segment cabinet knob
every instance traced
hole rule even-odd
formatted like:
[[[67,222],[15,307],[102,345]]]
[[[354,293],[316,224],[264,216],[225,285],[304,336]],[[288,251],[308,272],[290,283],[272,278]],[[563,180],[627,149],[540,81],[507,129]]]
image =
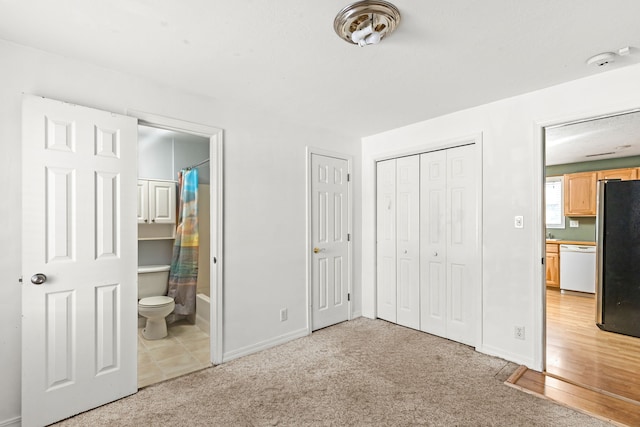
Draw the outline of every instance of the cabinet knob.
[[[433,254],[434,257],[437,257],[438,255],[437,251],[434,251]]]

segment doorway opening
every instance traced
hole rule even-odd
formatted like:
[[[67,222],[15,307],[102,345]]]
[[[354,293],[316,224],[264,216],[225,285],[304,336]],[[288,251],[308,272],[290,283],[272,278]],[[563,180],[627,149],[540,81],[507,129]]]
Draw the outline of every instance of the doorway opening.
[[[598,226],[596,187],[599,179],[640,180],[640,146],[636,135],[640,134],[640,113],[636,110],[550,126],[543,128],[545,186],[543,192],[545,211],[542,216],[545,229],[545,245],[546,291],[540,296],[543,300],[544,326],[543,368],[546,375],[601,393],[640,403],[640,382],[635,374],[640,368],[640,338],[603,331],[596,325],[597,293],[597,275],[594,248],[601,249],[596,237]],[[586,263],[580,264],[591,271],[586,278],[568,262],[578,259],[573,248],[585,249],[579,255]]]
[[[141,387],[201,369],[222,362],[222,135],[222,131],[216,128],[140,112],[129,113],[138,118],[138,180],[163,180],[170,182],[176,190],[175,205],[171,207],[177,212],[179,208],[178,172],[187,175],[197,171],[198,250],[197,263],[198,269],[195,296],[195,309],[182,316],[167,315],[167,338],[155,340],[146,340],[142,333],[144,320],[139,318],[138,349],[138,385]],[[139,240],[138,265],[171,265],[175,239],[151,233],[151,237]],[[144,228],[152,225],[138,225]]]

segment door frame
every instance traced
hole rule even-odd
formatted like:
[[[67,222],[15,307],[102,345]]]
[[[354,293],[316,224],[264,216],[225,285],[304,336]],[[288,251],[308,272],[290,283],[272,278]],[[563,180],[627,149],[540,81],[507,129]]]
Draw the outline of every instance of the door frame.
[[[223,270],[224,260],[223,251],[224,245],[223,210],[223,130],[220,128],[135,110],[128,110],[127,115],[137,118],[139,125],[143,125],[202,136],[208,138],[210,142],[209,147],[210,159],[215,155],[215,160],[210,161],[210,171],[215,180],[215,186],[210,187],[215,193],[210,199],[211,224],[210,229],[215,232],[215,241],[210,241],[210,252],[211,256],[210,263],[215,264],[215,274],[210,276],[210,291],[214,298],[215,303],[210,305],[210,359],[213,364],[221,364],[223,360],[223,343],[224,339],[223,318],[223,301],[224,279]]]
[[[474,161],[476,168],[475,172],[477,176],[476,185],[476,197],[477,201],[474,214],[478,225],[476,229],[476,246],[475,250],[476,258],[474,269],[478,282],[473,302],[476,327],[475,332],[475,342],[474,346],[477,350],[487,353],[483,349],[483,242],[483,157],[483,133],[479,132],[470,135],[453,138],[445,140],[433,141],[401,149],[384,152],[371,157],[373,174],[373,222],[371,231],[373,238],[373,264],[372,279],[373,310],[374,318],[377,318],[377,214],[376,210],[377,202],[377,162],[402,157],[449,149],[467,145],[476,145]]]
[[[539,254],[542,261],[541,268],[534,269],[534,284],[537,284],[537,289],[534,289],[533,308],[534,315],[533,324],[535,337],[533,341],[534,349],[533,368],[541,372],[546,372],[547,359],[546,354],[547,341],[546,284],[545,264],[546,254],[546,215],[545,194],[546,162],[546,151],[545,128],[589,121],[625,114],[640,112],[640,107],[608,107],[585,113],[572,114],[554,118],[540,120],[534,122],[534,153],[535,170],[533,194],[535,198],[534,205],[538,207],[534,235],[539,237],[535,240],[535,253]]]
[[[353,156],[314,147],[306,146],[306,243],[305,250],[306,272],[306,287],[307,335],[312,334],[313,316],[312,304],[313,302],[312,277],[313,255],[312,226],[312,167],[311,163],[312,155],[319,155],[336,158],[347,161],[347,172],[350,178],[348,179],[347,186],[348,232],[351,237],[348,242],[348,292],[350,296],[348,303],[348,315],[347,320],[352,320],[353,316],[353,227],[353,179]]]

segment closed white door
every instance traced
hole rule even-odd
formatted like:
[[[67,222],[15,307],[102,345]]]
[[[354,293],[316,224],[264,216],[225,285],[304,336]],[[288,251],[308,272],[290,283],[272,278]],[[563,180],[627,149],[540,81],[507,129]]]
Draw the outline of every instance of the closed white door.
[[[419,329],[420,325],[420,305],[419,292],[420,286],[419,282],[420,266],[419,256],[420,252],[420,236],[419,232],[420,214],[419,190],[420,180],[420,159],[418,155],[396,159],[396,221],[397,303],[397,323],[404,326]]]
[[[376,259],[377,265],[376,277],[377,299],[377,317],[395,323],[397,319],[397,290],[396,283],[397,279],[396,260],[397,253],[396,242],[396,159],[382,161],[377,163],[376,181],[377,185],[377,233]]]
[[[349,248],[349,216],[348,160],[313,154],[311,154],[311,188],[312,198],[311,202],[312,242],[312,331],[347,320],[349,316],[349,274],[350,269]]]
[[[478,250],[477,197],[474,155],[475,145],[469,145],[447,150],[447,276],[447,338],[470,345],[476,345],[476,303],[479,280],[476,267]]]
[[[475,144],[421,155],[421,330],[470,345],[476,345],[475,320],[476,314],[474,301],[476,297],[479,278],[476,273],[477,253],[477,202],[475,178],[474,155]]]
[[[440,336],[446,336],[446,299],[447,287],[446,283],[447,255],[446,251],[447,243],[446,216],[446,185],[447,177],[446,150],[421,154],[421,211],[420,216],[421,225],[420,229],[421,239],[421,305],[421,330]]]
[[[22,426],[45,425],[137,392],[137,300],[136,165],[137,121],[132,118],[33,96],[25,96],[23,101],[22,206],[23,215],[22,356]]]

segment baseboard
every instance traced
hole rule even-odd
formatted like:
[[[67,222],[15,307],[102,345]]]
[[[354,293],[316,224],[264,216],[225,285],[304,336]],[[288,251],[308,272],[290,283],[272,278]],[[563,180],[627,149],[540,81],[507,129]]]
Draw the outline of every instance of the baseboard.
[[[223,354],[223,363],[234,359],[252,354],[290,341],[299,338],[304,337],[308,335],[308,328],[304,328],[280,336],[235,350],[230,351]]]
[[[21,417],[14,417],[16,418],[9,419],[2,421],[0,421],[0,427],[20,427],[21,425]]]
[[[484,345],[476,347],[476,351],[485,354],[492,356],[498,357],[506,360],[520,365],[524,365],[530,368],[534,366],[533,359],[524,357],[520,355],[514,354],[495,347]]]
[[[357,312],[353,312],[351,316],[351,320],[353,320],[357,318],[362,317],[362,312],[360,311],[355,311]]]

